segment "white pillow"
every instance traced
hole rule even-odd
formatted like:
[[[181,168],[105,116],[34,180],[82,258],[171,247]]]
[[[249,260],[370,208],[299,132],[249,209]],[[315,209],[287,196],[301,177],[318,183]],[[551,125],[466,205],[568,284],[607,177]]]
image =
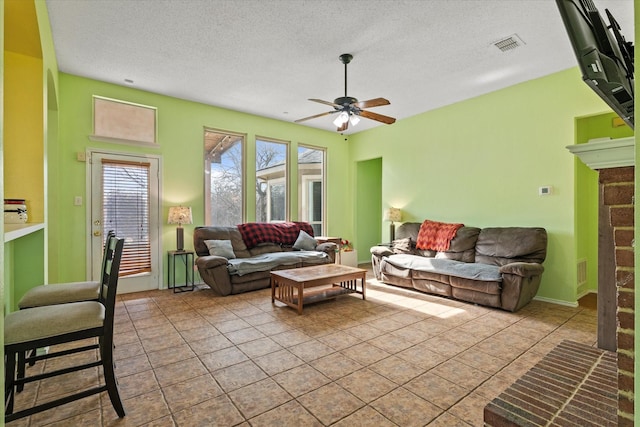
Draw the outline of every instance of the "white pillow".
[[[309,251],[314,250],[318,244],[317,240],[301,229],[299,235],[293,246],[294,249],[305,250]]]
[[[236,257],[230,240],[206,240],[204,241],[209,251],[210,255],[220,256],[229,259],[237,258]]]

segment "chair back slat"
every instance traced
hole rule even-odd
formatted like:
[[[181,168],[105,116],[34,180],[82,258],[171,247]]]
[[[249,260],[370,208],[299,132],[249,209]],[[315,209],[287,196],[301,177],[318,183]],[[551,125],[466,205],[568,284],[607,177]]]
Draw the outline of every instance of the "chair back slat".
[[[102,301],[103,293],[105,289],[104,285],[107,283],[108,279],[107,269],[107,264],[109,257],[109,250],[113,251],[113,248],[110,249],[111,244],[111,240],[115,237],[115,230],[109,230],[105,238],[103,254],[101,269],[101,275],[100,282],[102,285],[99,292],[99,300]]]
[[[124,239],[113,236],[110,236],[107,242],[108,245],[105,252],[106,256],[104,271],[105,280],[102,285],[100,301],[105,307],[106,313],[105,325],[113,321],[113,317],[119,274],[120,265],[124,243]]]

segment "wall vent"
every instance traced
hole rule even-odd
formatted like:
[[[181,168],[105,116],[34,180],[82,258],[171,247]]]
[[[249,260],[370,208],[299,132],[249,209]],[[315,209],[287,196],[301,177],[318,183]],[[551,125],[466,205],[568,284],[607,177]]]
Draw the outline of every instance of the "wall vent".
[[[587,260],[585,259],[579,259],[577,265],[577,281],[578,287],[587,283]]]
[[[522,40],[516,33],[512,35],[494,42],[492,44],[502,52],[506,52],[511,51],[526,44]]]

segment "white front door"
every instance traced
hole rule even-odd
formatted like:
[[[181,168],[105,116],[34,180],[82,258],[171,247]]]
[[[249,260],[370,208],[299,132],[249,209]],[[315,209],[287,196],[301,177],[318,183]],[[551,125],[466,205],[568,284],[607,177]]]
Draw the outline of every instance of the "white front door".
[[[90,232],[90,258],[87,263],[92,280],[100,280],[104,239],[109,230],[114,230],[117,236],[125,239],[118,286],[118,293],[126,293],[157,289],[161,287],[160,260],[160,244],[159,157],[95,151],[91,151],[88,155],[91,181],[87,198],[90,202],[91,210],[88,228]]]

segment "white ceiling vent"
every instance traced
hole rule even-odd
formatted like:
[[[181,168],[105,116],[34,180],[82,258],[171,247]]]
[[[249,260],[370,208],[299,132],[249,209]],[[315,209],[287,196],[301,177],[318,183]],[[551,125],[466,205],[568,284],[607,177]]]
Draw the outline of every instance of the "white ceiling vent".
[[[511,51],[521,46],[524,46],[525,44],[522,40],[516,33],[512,35],[494,42],[492,44],[502,52],[506,52]]]

